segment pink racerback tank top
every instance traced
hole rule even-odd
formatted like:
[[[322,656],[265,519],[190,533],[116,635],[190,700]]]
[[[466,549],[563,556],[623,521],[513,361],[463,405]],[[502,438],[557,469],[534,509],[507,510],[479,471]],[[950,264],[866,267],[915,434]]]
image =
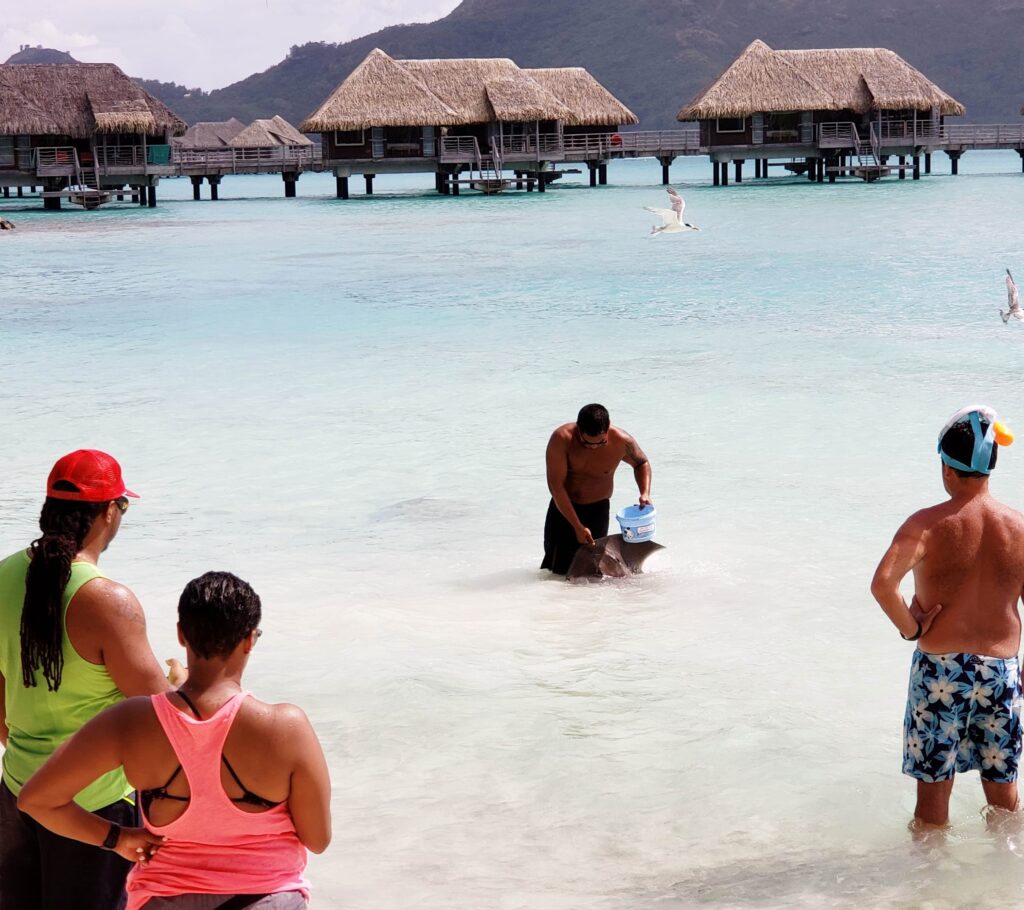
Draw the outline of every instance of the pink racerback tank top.
[[[248,693],[243,691],[230,698],[212,717],[201,720],[176,710],[165,694],[151,696],[152,705],[188,780],[192,798],[181,817],[164,826],[155,826],[143,815],[147,830],[168,838],[145,867],[137,865],[129,873],[127,910],[138,910],[152,897],[194,893],[229,894],[266,894],[298,890],[309,898],[309,886],[302,874],[307,862],[307,852],[299,840],[286,802],[263,812],[246,812],[236,806],[225,793],[221,781],[221,761],[223,746],[233,722]]]

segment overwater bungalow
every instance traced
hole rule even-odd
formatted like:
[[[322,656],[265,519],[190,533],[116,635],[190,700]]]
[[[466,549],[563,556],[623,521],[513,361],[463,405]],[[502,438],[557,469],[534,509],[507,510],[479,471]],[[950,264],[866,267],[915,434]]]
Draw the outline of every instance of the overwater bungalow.
[[[926,155],[926,169],[930,169],[930,152],[944,146],[942,128],[946,117],[963,115],[965,107],[891,50],[883,48],[848,48],[805,50],[776,50],[756,39],[713,83],[680,110],[678,120],[699,122],[701,147],[706,147],[713,163],[715,184],[728,182],[728,162],[734,162],[736,179],[741,180],[744,160],[754,159],[756,177],[766,176],[769,164],[778,164],[819,181],[847,172],[871,180],[896,168],[901,178],[910,167],[916,180],[920,172],[919,155]],[[891,157],[897,157],[899,164],[888,164]]]
[[[231,118],[225,121],[202,121],[192,124],[182,135],[172,138],[171,144],[173,150],[185,150],[227,148],[229,141],[245,128],[245,124],[236,118]]]
[[[225,121],[200,122],[192,125],[182,136],[172,140],[172,161],[178,173],[191,178],[194,199],[200,199],[200,187],[205,179],[210,185],[211,199],[217,200],[219,185],[223,176],[231,174],[282,173],[286,197],[294,197],[298,175],[314,165],[315,147],[313,142],[282,117],[275,116],[268,119],[257,119],[247,126],[235,118]]]
[[[152,95],[143,90],[113,64],[0,64],[0,188],[43,187],[44,206],[59,209],[62,197],[93,208],[127,185],[139,202],[155,206],[158,177],[171,174],[170,145],[171,136],[185,129],[186,124]]]
[[[375,48],[300,127],[303,132],[321,133],[324,166],[336,172],[339,197],[348,197],[347,178],[362,173],[371,192],[373,176],[379,173],[434,172],[439,190],[457,192],[462,171],[470,172],[465,181],[485,191],[505,182],[501,174],[506,167],[540,190],[559,173],[551,169],[555,162],[583,159],[570,157],[580,135],[595,134],[595,154],[603,141],[606,151],[620,126],[639,122],[633,114],[583,69],[524,70],[507,58],[398,60]]]

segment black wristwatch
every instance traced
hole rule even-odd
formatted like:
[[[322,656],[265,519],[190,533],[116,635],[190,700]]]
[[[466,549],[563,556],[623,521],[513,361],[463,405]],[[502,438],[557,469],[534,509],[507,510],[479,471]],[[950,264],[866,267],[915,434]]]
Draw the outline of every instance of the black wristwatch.
[[[901,637],[906,641],[916,641],[921,637],[922,633],[922,629],[920,621],[915,619],[917,625],[917,629],[914,635],[909,637],[905,636],[901,633]]]
[[[121,832],[121,826],[116,823],[111,823],[110,828],[104,840],[101,845],[103,849],[110,850],[114,850],[118,844]]]

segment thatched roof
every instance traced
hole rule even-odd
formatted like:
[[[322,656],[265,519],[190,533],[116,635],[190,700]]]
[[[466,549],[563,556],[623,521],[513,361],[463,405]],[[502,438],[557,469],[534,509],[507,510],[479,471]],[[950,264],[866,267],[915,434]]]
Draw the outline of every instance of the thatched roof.
[[[206,149],[227,147],[230,140],[245,128],[245,124],[234,117],[226,121],[203,121],[192,124],[183,135],[172,140],[172,144],[180,148],[199,149]]]
[[[312,141],[297,130],[289,123],[278,115],[270,119],[258,119],[254,121],[231,138],[227,145],[234,147],[245,147],[312,146]]]
[[[895,53],[885,48],[850,48],[807,50],[774,50],[762,41],[754,40],[711,86],[700,93],[678,113],[678,120],[696,120],[747,116],[756,112],[766,112],[850,110],[859,113],[881,110],[930,110],[936,106],[943,115],[963,115],[965,108]]]
[[[136,84],[113,64],[16,64],[0,65],[0,134],[66,135],[75,138],[87,138],[96,133],[140,133],[153,134],[183,131],[187,125],[159,101]]]
[[[375,48],[299,128],[302,132],[326,132],[334,130],[353,130],[381,126],[457,125],[463,121],[458,113],[434,94],[416,77],[381,50]]]
[[[560,120],[568,124],[585,123],[617,125],[639,121],[584,70],[576,68],[546,71],[521,69],[508,58],[480,58],[396,60],[376,48],[299,128],[305,132],[360,129],[376,126],[449,126],[506,121]],[[541,78],[534,77],[539,71],[552,73]],[[569,101],[580,102],[579,109]],[[592,112],[597,119],[587,119]]]
[[[487,81],[484,86],[487,100],[493,113],[492,119],[508,122],[513,121],[521,122],[539,120],[565,120],[572,116],[572,112],[534,80],[527,78],[504,78]]]
[[[570,110],[570,116],[561,119],[568,125],[596,125],[616,127],[625,124],[639,124],[639,118],[613,95],[583,67],[563,67],[559,68],[527,69],[523,70],[529,77],[540,84]]]

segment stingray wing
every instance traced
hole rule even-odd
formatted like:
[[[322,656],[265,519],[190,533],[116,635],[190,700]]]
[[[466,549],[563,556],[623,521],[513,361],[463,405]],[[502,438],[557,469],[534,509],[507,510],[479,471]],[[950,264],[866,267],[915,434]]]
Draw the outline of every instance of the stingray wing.
[[[566,575],[568,580],[600,578],[604,577],[623,578],[632,575],[642,573],[645,560],[654,552],[663,549],[662,545],[649,541],[634,543],[625,542],[620,533],[596,539],[594,548],[580,546]]]
[[[670,186],[666,188],[670,198],[671,207],[677,218],[679,223],[683,224],[683,214],[685,207],[685,200]]]
[[[1008,297],[1008,304],[1010,312],[1013,313],[1020,310],[1019,293],[1011,273],[1007,269],[1006,282]]]
[[[659,216],[662,220],[664,225],[675,225],[679,224],[679,217],[675,210],[649,207],[644,207],[646,211]]]

